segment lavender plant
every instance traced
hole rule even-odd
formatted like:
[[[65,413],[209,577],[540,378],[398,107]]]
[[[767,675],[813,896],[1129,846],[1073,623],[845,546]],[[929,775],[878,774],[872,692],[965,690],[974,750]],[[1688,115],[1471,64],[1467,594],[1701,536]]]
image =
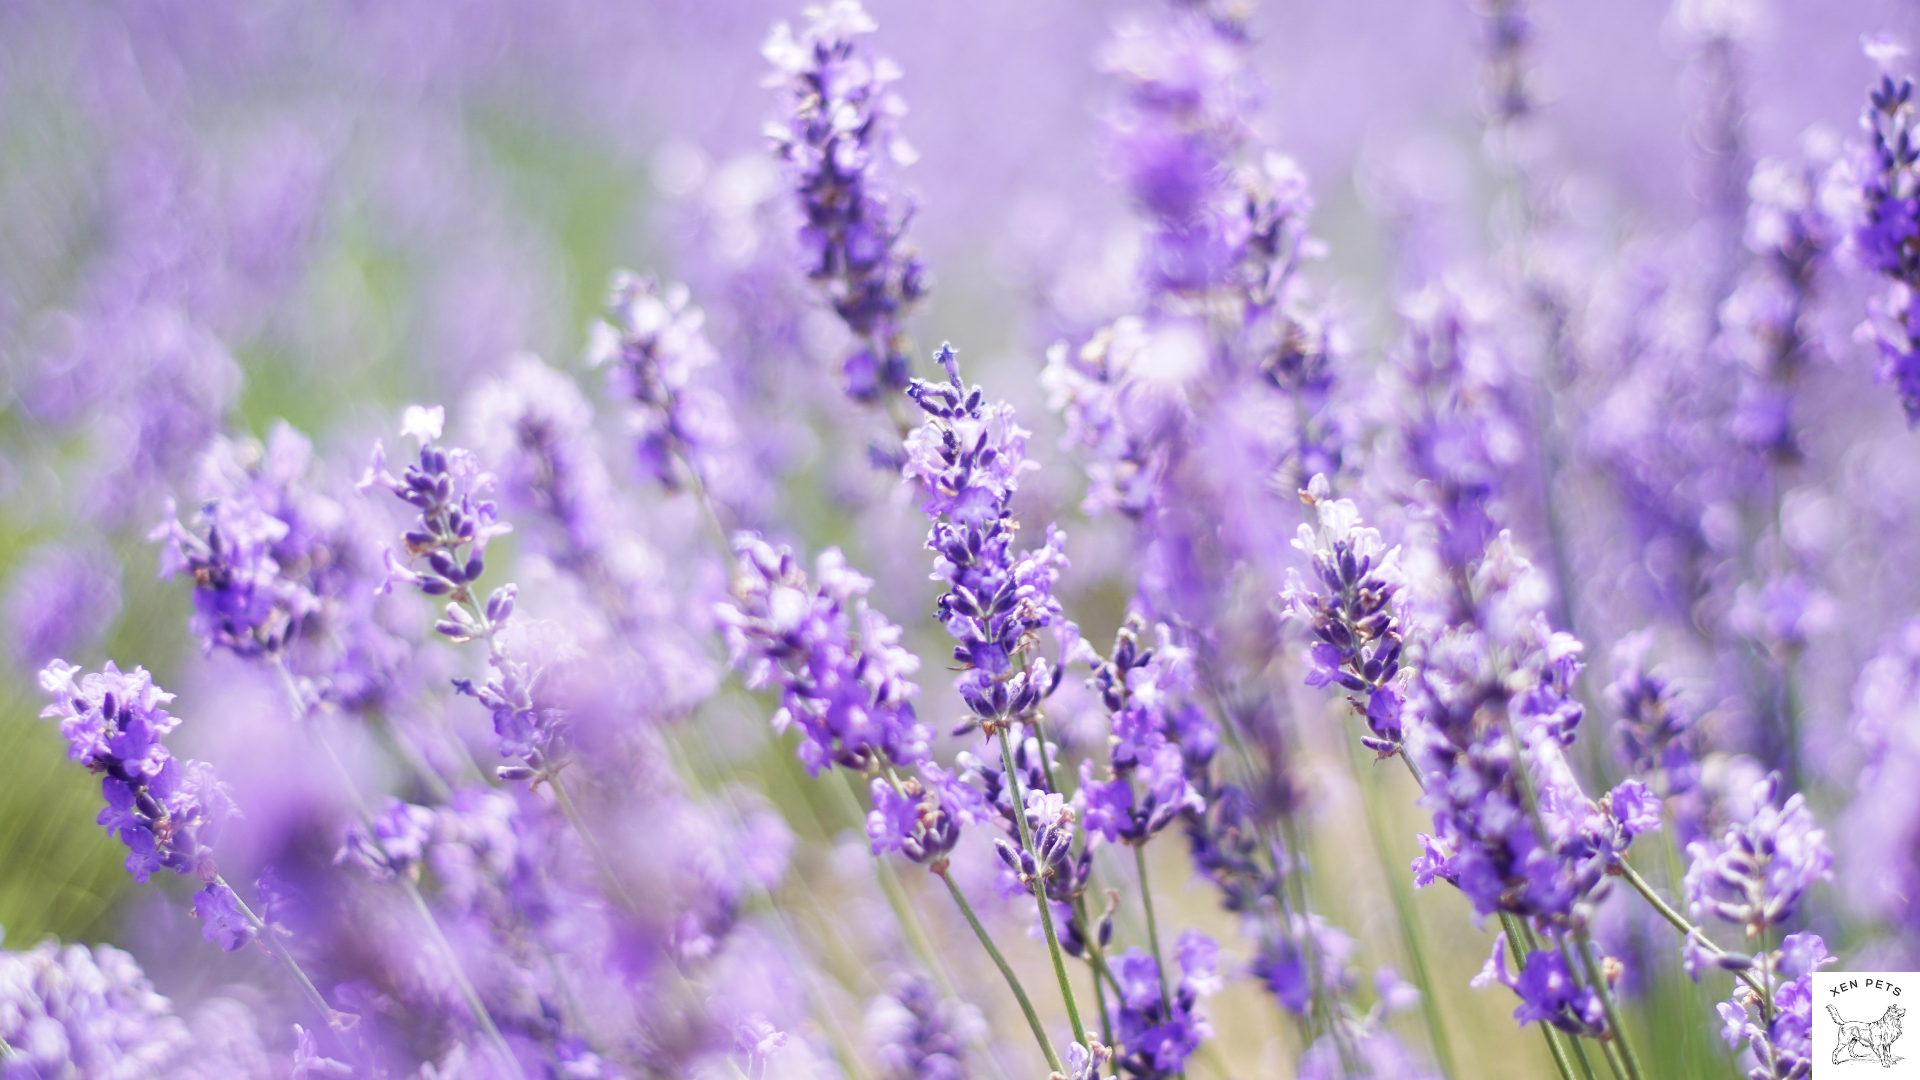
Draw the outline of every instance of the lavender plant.
[[[1760,5],[1676,3],[1666,29],[1689,74],[1673,102],[1601,94],[1561,15],[1520,4],[1399,12],[1356,69],[1319,34],[1370,15],[1145,0],[1118,14],[1052,5],[872,14],[848,0],[797,13],[587,2],[526,15],[506,5],[169,14],[61,5],[0,11],[0,371],[0,490],[9,652],[56,724],[7,728],[0,834],[0,1071],[11,1077],[1123,1078],[1717,1075],[1791,1080],[1817,1063],[1813,973],[1919,956],[1910,719],[1918,687],[1912,423],[1920,414],[1912,85],[1892,38],[1864,39],[1875,74],[1859,139],[1781,131],[1839,107],[1819,65],[1779,62]],[[1778,12],[1794,48],[1874,30],[1845,4]],[[970,345],[942,345],[915,378],[919,327]],[[404,456],[372,441],[397,414]]]

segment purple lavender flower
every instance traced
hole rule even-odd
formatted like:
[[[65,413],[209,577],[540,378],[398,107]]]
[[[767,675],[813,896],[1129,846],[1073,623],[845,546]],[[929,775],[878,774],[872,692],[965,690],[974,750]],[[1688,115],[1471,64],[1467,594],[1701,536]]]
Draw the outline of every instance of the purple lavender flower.
[[[1309,653],[1314,666],[1306,682],[1317,687],[1336,682],[1356,696],[1351,701],[1372,732],[1361,741],[1383,758],[1399,753],[1403,741],[1402,696],[1396,685],[1403,642],[1391,607],[1397,588],[1391,577],[1397,550],[1387,551],[1377,531],[1362,527],[1352,501],[1329,499],[1325,475],[1316,476],[1302,497],[1314,507],[1318,526],[1301,525],[1294,546],[1309,556],[1321,585],[1310,588],[1295,570],[1289,570],[1286,589],[1280,595],[1289,616],[1305,623],[1317,639]]]
[[[1648,671],[1644,662],[1653,642],[1652,631],[1642,631],[1623,638],[1614,651],[1615,678],[1605,691],[1609,704],[1619,716],[1620,754],[1633,773],[1652,781],[1654,789],[1665,798],[1680,795],[1692,790],[1699,780],[1700,737],[1694,712],[1664,680]]]
[[[107,945],[91,947],[47,941],[25,952],[0,952],[0,981],[7,1007],[0,1011],[0,1037],[7,1049],[7,1072],[21,1076],[58,1076],[161,1075],[193,1051],[191,1031],[130,955]]]
[[[191,531],[179,524],[170,500],[166,520],[148,539],[165,542],[160,575],[168,580],[184,570],[194,582],[193,629],[208,653],[219,647],[248,658],[278,654],[301,629],[304,620],[319,610],[322,602],[301,582],[284,575],[272,551],[288,534],[288,525],[251,500],[211,500],[202,505]]]
[[[961,1002],[940,1000],[932,984],[924,978],[910,977],[901,979],[887,995],[876,999],[868,1014],[867,1025],[877,1044],[877,1055],[886,1067],[888,1080],[964,1080],[968,1073],[960,1040]]]
[[[984,818],[984,807],[976,793],[957,802],[950,791],[957,784],[935,782],[929,785],[911,777],[901,781],[897,789],[888,779],[876,777],[870,782],[874,809],[868,815],[866,828],[874,855],[897,850],[916,863],[931,865],[945,858],[957,844],[962,823],[973,824]],[[929,762],[921,766],[946,780],[945,775]]]
[[[376,442],[372,462],[358,485],[361,491],[377,486],[385,488],[420,512],[404,536],[407,557],[399,559],[388,549],[386,588],[397,582],[412,585],[427,596],[467,597],[467,585],[485,573],[484,549],[493,538],[511,531],[511,526],[498,520],[497,504],[486,498],[497,478],[481,470],[472,453],[461,449],[443,450],[434,445],[443,432],[444,408],[411,406],[405,412],[402,433],[420,443],[418,462],[408,465],[402,477],[395,477],[387,468],[384,447]],[[484,635],[486,627],[460,611],[458,600],[436,629],[457,643]],[[496,593],[487,606],[511,605],[511,597]],[[424,555],[429,565],[424,572],[412,570],[413,563]],[[507,616],[488,614],[487,623]]]
[[[809,275],[859,342],[842,364],[846,392],[857,400],[870,401],[907,387],[912,363],[903,322],[927,291],[926,270],[903,238],[909,214],[894,208],[887,175],[890,168],[911,164],[917,155],[894,130],[906,106],[890,86],[902,76],[893,61],[871,56],[857,40],[878,28],[856,0],[836,0],[810,11],[807,25],[797,33],[784,23],[777,24],[763,49],[786,93],[787,117],[767,127],[777,155],[788,164],[803,218],[799,239]]]
[[[1691,862],[1684,881],[1690,907],[1696,919],[1708,914],[1742,927],[1750,939],[1793,920],[1806,893],[1816,882],[1831,879],[1832,858],[1823,833],[1799,792],[1779,804],[1779,778],[1776,773],[1761,781],[1752,794],[1754,809],[1750,819],[1730,825],[1718,839],[1696,840],[1687,847]]]
[[[608,320],[593,325],[586,356],[589,366],[606,368],[612,392],[635,407],[630,411],[638,437],[636,450],[642,471],[671,491],[691,485],[699,490],[738,488],[743,481],[727,472],[728,452],[741,438],[727,402],[703,381],[702,374],[718,358],[704,331],[704,312],[691,305],[689,292],[682,284],[663,287],[652,279],[623,272],[615,274],[608,299]]]
[[[1558,949],[1531,950],[1517,976],[1508,967],[1509,941],[1504,933],[1496,939],[1493,952],[1471,985],[1481,987],[1497,982],[1510,988],[1521,1000],[1513,1015],[1522,1025],[1532,1022],[1547,1023],[1575,1035],[1600,1037],[1607,1031],[1606,1018],[1600,996],[1593,987],[1580,983],[1569,968],[1566,958]]]
[[[203,921],[203,935],[207,941],[219,944],[224,951],[233,952],[251,942],[256,936],[256,928],[241,910],[237,895],[224,882],[213,881],[195,895],[193,910],[195,916]]]
[[[1194,930],[1185,930],[1175,948],[1182,974],[1178,983],[1163,987],[1160,969],[1153,957],[1135,948],[1109,961],[1118,995],[1114,1005],[1114,1033],[1123,1050],[1117,1060],[1118,1067],[1140,1080],[1158,1080],[1178,1073],[1201,1042],[1214,1034],[1205,1019],[1195,1011],[1200,997],[1218,986],[1216,970],[1217,945]]]
[[[222,437],[214,440],[200,458],[197,487],[202,506],[190,529],[171,516],[148,537],[164,543],[160,565],[164,578],[185,571],[194,579],[194,612],[190,623],[206,651],[221,648],[243,658],[283,665],[294,678],[304,705],[321,700],[353,709],[373,708],[390,688],[387,680],[404,659],[406,645],[380,623],[372,588],[380,573],[372,529],[356,505],[344,504],[327,492],[313,469],[313,445],[290,425],[279,423],[264,443]]]
[[[333,860],[335,865],[350,863],[376,880],[390,881],[400,876],[416,876],[435,823],[435,813],[428,808],[407,803],[397,798],[389,798],[379,813],[373,815],[370,831],[357,824],[349,827],[342,845]]]
[[[1850,727],[1866,759],[1855,786],[1856,793],[1839,830],[1845,890],[1865,908],[1913,933],[1920,924],[1920,863],[1910,857],[1888,858],[1888,852],[1911,852],[1920,841],[1920,620],[1909,620],[1887,638],[1876,655],[1863,666],[1854,686]]]
[[[211,853],[205,842],[235,810],[209,765],[175,758],[161,741],[180,722],[163,708],[174,696],[158,688],[142,667],[123,674],[110,660],[103,670],[74,679],[80,668],[55,659],[39,675],[39,686],[53,700],[40,715],[58,721],[72,758],[102,776],[102,790],[108,804],[97,820],[128,847],[127,870],[141,883],[161,867],[180,874],[197,873],[211,882]]]
[[[1911,424],[1920,423],[1920,312],[1916,311],[1915,289],[1920,286],[1920,203],[1920,149],[1914,134],[1913,79],[1896,80],[1884,70],[1878,84],[1869,91],[1869,105],[1863,112],[1861,124],[1871,136],[1872,170],[1860,179],[1864,218],[1853,231],[1853,246],[1867,266],[1891,280],[1891,287],[1872,309],[1873,317],[1860,329],[1875,342],[1881,356],[1881,379],[1893,383]]]
[[[1812,972],[1834,960],[1817,934],[1804,933],[1788,936],[1773,957],[1779,983],[1770,987],[1770,1000],[1763,1005],[1749,983],[1736,982],[1734,996],[1716,1007],[1724,1022],[1722,1037],[1729,1047],[1737,1049],[1743,1042],[1748,1043],[1754,1063],[1747,1071],[1748,1080],[1794,1080],[1808,1075],[1812,1064]],[[1763,1019],[1756,1023],[1749,1009],[1760,1008]]]
[[[1250,971],[1283,1008],[1301,1017],[1311,1016],[1316,991],[1342,997],[1353,987],[1353,976],[1348,964],[1354,944],[1346,934],[1317,915],[1290,914],[1276,932],[1265,935]]]
[[[1109,122],[1113,159],[1132,196],[1155,223],[1146,260],[1150,289],[1170,291],[1202,290],[1226,276],[1235,255],[1210,217],[1224,202],[1233,158],[1247,138],[1246,120],[1253,89],[1247,73],[1244,43],[1222,32],[1212,21],[1196,16],[1176,16],[1160,25],[1134,23],[1121,26],[1101,56],[1101,67],[1121,80],[1126,92],[1125,104]]]
[[[1052,589],[1066,563],[1063,534],[1050,526],[1044,547],[1017,553],[1013,546],[1018,523],[1009,505],[1022,473],[1035,466],[1025,459],[1025,431],[1016,425],[1011,405],[987,402],[981,387],[967,388],[961,381],[952,346],[944,344],[934,358],[949,374],[944,385],[915,380],[908,392],[929,419],[906,438],[904,476],[917,482],[927,497],[921,509],[933,520],[926,546],[936,554],[935,577],[949,587],[936,603],[936,615],[957,643],[953,656],[962,669],[955,686],[976,717],[989,720],[1024,716],[1057,688],[1061,670],[1037,655],[1021,667],[1015,663],[1033,651],[1038,631],[1049,626],[1075,640]]]
[[[97,646],[121,609],[120,567],[109,551],[98,545],[65,541],[41,546],[30,552],[9,578],[4,603],[12,660],[24,670],[37,671],[53,657],[86,653]]]
[[[1424,804],[1432,810],[1435,830],[1414,865],[1417,886],[1444,878],[1466,892],[1481,916],[1499,911],[1553,920],[1569,916],[1575,904],[1591,898],[1637,834],[1658,823],[1648,815],[1644,788],[1634,781],[1599,803],[1585,796],[1566,756],[1582,711],[1571,695],[1581,645],[1569,635],[1551,631],[1539,606],[1546,593],[1542,582],[1503,534],[1475,565],[1469,582],[1437,586],[1443,592],[1464,587],[1474,604],[1464,625],[1423,628],[1419,664],[1410,695],[1407,753],[1424,777]]]
[[[816,562],[816,585],[810,585],[792,551],[744,533],[734,539],[737,562],[732,601],[717,608],[733,663],[744,672],[748,685],[757,688],[778,681],[783,703],[773,720],[776,732],[796,723],[804,735],[797,752],[813,774],[836,763],[859,772],[881,766],[910,767],[926,761],[931,731],[917,721],[911,701],[919,687],[908,677],[919,668],[918,658],[898,645],[901,631],[864,600],[873,582],[850,568],[836,548],[823,553]]]
[[[503,377],[489,380],[476,387],[465,408],[468,427],[473,432],[475,453],[499,475],[503,497],[552,521],[564,533],[564,541],[554,545],[556,562],[570,564],[577,553],[599,547],[612,494],[604,466],[589,444],[594,411],[572,379],[530,355],[518,357]],[[589,362],[599,359],[599,352],[590,349]],[[602,335],[596,326],[595,341]]]

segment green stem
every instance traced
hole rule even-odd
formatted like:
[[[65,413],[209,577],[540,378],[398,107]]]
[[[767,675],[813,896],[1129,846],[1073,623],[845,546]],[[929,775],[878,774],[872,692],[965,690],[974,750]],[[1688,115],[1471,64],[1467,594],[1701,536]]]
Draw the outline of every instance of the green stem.
[[[1168,976],[1159,939],[1148,870],[1144,854],[1144,844],[1134,844],[1133,848],[1142,892],[1142,900],[1147,922],[1150,944],[1158,978],[1163,1009],[1168,1016],[1172,1015],[1168,985]]]
[[[1103,979],[1118,992],[1118,986],[1107,968],[1103,947],[1097,939],[1097,929],[1090,918],[1084,895],[1074,897],[1074,914],[1078,921],[1087,950],[1087,961],[1093,973],[1096,1003],[1100,1017],[1102,1044],[1110,1047],[1114,1045],[1110,1015],[1101,984]]]
[[[1562,1080],[1573,1080],[1572,1067],[1551,1025],[1542,1020],[1540,1027],[1557,1070]],[[1514,915],[1505,911],[1499,911],[1499,916],[1507,940],[1508,950],[1518,961],[1518,950],[1524,948],[1525,938]],[[1590,1080],[1591,1072],[1589,1068],[1588,1075]]]
[[[877,879],[909,947],[936,981],[943,995],[951,998],[959,996],[951,976],[941,962],[924,928],[912,909],[903,884],[892,866],[884,857],[876,855],[872,861]],[[852,812],[856,821],[864,821],[864,815],[859,806],[857,790],[858,781],[853,773],[840,770],[846,778],[846,785],[836,789],[836,801]]]
[[[282,962],[293,975],[310,1003],[315,1007],[324,1023],[330,1028],[336,1027],[335,1018],[340,1015],[329,1005],[268,923],[253,911],[223,877],[216,875],[213,881],[233,895],[239,911],[257,933],[258,937],[275,957]]]
[[[1422,1011],[1427,1024],[1434,1054],[1443,1074],[1453,1078],[1461,1075],[1454,1059],[1425,955],[1426,950],[1413,899],[1402,871],[1394,866],[1388,853],[1390,844],[1382,814],[1376,778],[1355,754],[1353,741],[1346,741],[1349,763],[1362,783],[1367,821],[1380,867],[1400,922],[1409,962],[1421,1000]]]
[[[547,779],[556,796],[556,802],[562,813],[589,852],[606,888],[610,891],[629,915],[636,915],[639,910],[637,903],[626,889],[601,846],[582,818],[561,779],[557,771]]]
[[[1044,882],[1044,868],[1036,865],[1037,872],[1029,885],[1036,899],[1043,934],[1062,995],[1075,1041],[1085,1048],[1088,1042],[1054,927]],[[1037,855],[1023,802],[1024,797],[1007,729],[1011,721],[1003,719],[996,724],[996,731],[1017,825],[1024,850]]]
[[[1007,961],[979,920],[972,907],[951,877],[944,862],[934,864],[933,870],[945,883],[968,924],[1006,981],[1022,1011],[1052,1070],[1056,1072],[1062,1071],[1062,1065],[1049,1041],[1039,1018],[1026,992]]]
[[[1609,1043],[1619,1043],[1620,1061],[1624,1066],[1629,1080],[1642,1080],[1640,1069],[1640,1055],[1634,1054],[1634,1043],[1626,1037],[1626,1024],[1620,1023],[1620,1007],[1613,1000],[1613,988],[1607,985],[1607,979],[1594,952],[1594,938],[1583,929],[1574,938],[1582,965],[1586,965],[1586,976],[1599,994],[1599,1006],[1607,1012],[1607,1026],[1613,1029],[1613,1038],[1602,1043],[1603,1047]]]
[[[1659,914],[1685,936],[1695,938],[1707,950],[1717,956],[1728,955],[1726,951],[1710,940],[1692,923],[1669,905],[1635,869],[1623,859],[1618,863],[1617,872],[1633,888],[1642,895]],[[1745,982],[1758,994],[1766,996],[1766,988],[1747,971],[1735,972],[1738,978]]]

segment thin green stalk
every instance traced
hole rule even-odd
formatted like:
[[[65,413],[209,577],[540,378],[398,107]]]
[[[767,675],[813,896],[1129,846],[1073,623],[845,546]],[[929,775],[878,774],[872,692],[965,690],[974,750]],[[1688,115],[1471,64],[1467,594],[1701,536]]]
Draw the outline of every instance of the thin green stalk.
[[[1030,887],[1036,900],[1044,937],[1061,991],[1075,1041],[1085,1047],[1088,1042],[1059,944],[1041,874],[1036,873]],[[995,725],[1022,847],[1029,853],[1035,852],[1031,829],[1024,809],[1022,789],[1007,730],[1010,721],[1002,720]]]
[[[1590,980],[1597,990],[1610,1027],[1616,1038],[1603,1041],[1603,1047],[1612,1042],[1617,1042],[1619,1054],[1628,1080],[1642,1080],[1643,1074],[1639,1061],[1628,1037],[1613,995],[1604,977],[1604,973],[1596,956],[1589,932],[1582,928],[1576,935],[1577,949]]]
[[[1096,1004],[1099,1011],[1102,1043],[1108,1046],[1114,1045],[1110,1015],[1105,996],[1101,987],[1102,979],[1113,985],[1117,995],[1118,986],[1106,966],[1103,946],[1098,942],[1097,931],[1089,916],[1084,894],[1075,897],[1073,910],[1080,927],[1087,952],[1087,961],[1093,973]]]
[[[629,915],[637,914],[640,909],[614,869],[609,858],[579,813],[557,771],[547,779],[555,794],[558,807],[588,851],[605,885]]]
[[[1598,1080],[1586,1050],[1584,1041],[1577,1036],[1568,1035],[1565,1040],[1571,1045],[1575,1057],[1580,1067],[1585,1080]]]
[[[1423,935],[1402,868],[1395,868],[1388,853],[1389,841],[1381,814],[1378,785],[1374,776],[1355,756],[1352,740],[1346,741],[1349,763],[1362,781],[1366,816],[1375,851],[1401,926],[1402,934],[1436,1059],[1443,1073],[1450,1078],[1460,1076],[1451,1048],[1427,963]]]
[[[310,1003],[315,1007],[324,1023],[330,1028],[335,1028],[335,1018],[340,1015],[326,1001],[269,924],[252,910],[232,887],[221,876],[216,875],[213,881],[233,895],[238,909],[273,955],[284,964],[293,975]]]
[[[979,920],[972,907],[950,875],[943,860],[933,866],[933,872],[945,882],[963,916],[1006,981],[1021,1009],[1052,1070],[1062,1072],[1061,1062],[1051,1045],[1033,1005],[1016,975]]]
[[[884,857],[875,856],[872,861],[879,884],[910,948],[936,981],[943,995],[950,998],[959,996],[956,987],[910,903],[903,885],[893,867]],[[839,770],[846,776],[846,786],[835,788],[836,800],[844,808],[852,811],[857,821],[864,817],[859,809],[855,775],[845,770]]]
[[[524,1077],[524,1073],[487,1010],[476,989],[467,976],[456,952],[442,931],[412,878],[403,874],[396,879],[418,914],[434,944],[447,962],[448,970],[475,1023],[496,1053],[502,1057],[513,1075]],[[313,728],[314,739],[321,746],[354,803],[357,813],[372,836],[371,818],[354,778],[323,733]],[[286,687],[295,694],[294,703],[298,713],[300,704],[296,689],[288,676]],[[286,677],[286,670],[276,657],[275,667]]]
[[[1541,1021],[1540,1026],[1557,1070],[1562,1080],[1573,1080],[1572,1068],[1559,1042],[1551,1025]],[[1501,910],[1499,915],[1507,940],[1509,951],[1514,952],[1523,947],[1523,936],[1517,924],[1518,920],[1510,913]]]
[[[1168,976],[1159,939],[1148,870],[1144,852],[1144,844],[1133,844],[1135,860],[1141,886],[1142,900],[1148,927],[1149,940],[1158,976],[1162,1005],[1166,1015],[1171,1016],[1170,995],[1168,989]]]
[[[1633,888],[1642,895],[1659,914],[1685,936],[1696,938],[1706,950],[1717,956],[1729,955],[1722,948],[1712,941],[1684,916],[1671,907],[1630,864],[1623,860],[1618,865],[1618,873]],[[1750,986],[1756,993],[1766,997],[1766,989],[1746,971],[1739,971],[1734,974]]]

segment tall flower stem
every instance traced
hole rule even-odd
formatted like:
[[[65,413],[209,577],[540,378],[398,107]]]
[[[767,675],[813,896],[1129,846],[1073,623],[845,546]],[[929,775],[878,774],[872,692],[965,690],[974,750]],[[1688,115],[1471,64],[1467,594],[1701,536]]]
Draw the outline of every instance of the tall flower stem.
[[[1168,989],[1168,977],[1158,935],[1149,874],[1143,844],[1132,844],[1141,888],[1142,901],[1148,927],[1149,941],[1156,967],[1163,1009],[1171,1016],[1170,996]]]
[[[256,931],[259,939],[276,958],[291,972],[304,995],[317,1011],[329,1028],[335,1028],[338,1014],[326,1001],[269,924],[252,910],[222,876],[216,875],[213,881],[231,894],[241,914]]]
[[[1728,955],[1684,916],[1667,903],[1631,865],[1622,860],[1615,871],[1655,909],[1657,913],[1685,937],[1690,937],[1699,942],[1702,947],[1717,956]],[[1746,970],[1734,973],[1766,1001],[1771,999],[1765,987]]]
[[[448,971],[476,1026],[512,1076],[524,1078],[524,1072],[487,1010],[476,989],[465,972],[458,955],[445,935],[414,881],[406,874],[396,879],[420,918],[433,944],[446,961]],[[314,727],[311,732],[335,771],[369,835],[373,835],[372,821],[357,783],[323,732]],[[306,717],[306,708],[298,688],[280,657],[275,655],[270,665],[276,670],[287,693],[297,721]]]
[[[1580,967],[1585,970],[1590,987],[1598,997],[1609,1025],[1609,1038],[1600,1040],[1611,1066],[1619,1071],[1624,1067],[1623,1080],[1643,1080],[1636,1055],[1632,1050],[1612,993],[1597,963],[1584,947],[1586,942],[1583,938]],[[1523,801],[1542,844],[1548,844],[1550,835],[1539,807],[1538,793],[1526,761],[1526,748],[1518,733],[1509,703],[1502,703],[1501,720],[1514,754],[1515,771]],[[1556,938],[1571,977],[1575,970],[1575,960],[1564,940]],[[1614,1064],[1615,1055],[1608,1042],[1618,1041],[1620,1064]],[[1584,1051],[1576,1040],[1575,1049],[1584,1058]]]
[[[1104,1045],[1114,1045],[1110,1015],[1102,984],[1103,980],[1119,994],[1119,987],[1107,967],[1103,945],[1099,940],[1096,927],[1090,917],[1084,893],[1074,896],[1072,911],[1080,929],[1087,953],[1086,959],[1094,976],[1095,1000],[1100,1019],[1101,1038]],[[1052,756],[1043,733],[1036,740],[1050,791],[1062,792]]]
[[[1616,1038],[1602,1040],[1602,1048],[1618,1054],[1627,1076],[1633,1080],[1641,1080],[1643,1073],[1626,1031],[1613,996],[1607,990],[1603,971],[1594,950],[1589,932],[1583,929],[1576,934],[1576,949],[1587,972],[1590,982],[1600,989],[1602,1006]]]
[[[1052,1070],[1056,1072],[1062,1071],[1062,1065],[1049,1040],[1038,1016],[1020,981],[978,918],[964,894],[952,879],[946,862],[942,860],[930,868],[946,885],[967,922],[1003,976],[1021,1009]]]
[[[1551,1026],[1543,1021],[1540,1027],[1557,1070],[1562,1080],[1574,1080],[1571,1065]],[[1523,938],[1516,917],[1502,910],[1499,916],[1510,947],[1516,949],[1522,947]],[[1586,1071],[1586,1080],[1593,1080],[1590,1066]]]
[[[1037,874],[1031,882],[1031,889],[1036,900],[1042,929],[1075,1041],[1086,1047],[1088,1042],[1054,927],[1044,882]],[[1025,810],[1023,793],[1007,730],[1011,720],[1001,720],[995,727],[1017,825],[1024,850],[1037,854]]]
[[[1405,869],[1394,867],[1389,854],[1390,842],[1380,802],[1377,777],[1355,755],[1353,741],[1346,741],[1349,762],[1362,783],[1366,817],[1374,849],[1399,921],[1416,988],[1420,991],[1421,1005],[1436,1060],[1445,1076],[1460,1077],[1433,987],[1434,983],[1428,968],[1424,938],[1412,895],[1403,876]]]

